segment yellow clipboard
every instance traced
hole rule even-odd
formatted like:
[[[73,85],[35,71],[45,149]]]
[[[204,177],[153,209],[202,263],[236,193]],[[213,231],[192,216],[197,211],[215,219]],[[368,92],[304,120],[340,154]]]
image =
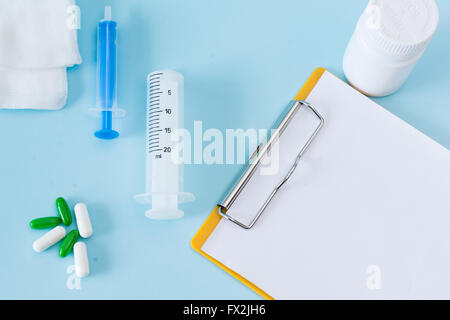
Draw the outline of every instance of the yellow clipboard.
[[[260,295],[264,298],[269,300],[273,300],[275,299],[242,276],[215,259],[203,251],[202,248],[205,243],[219,223],[223,217],[218,212],[218,206],[216,206],[197,233],[196,234],[191,241],[191,245],[193,249],[224,270]],[[302,88],[295,97],[293,101],[303,100],[307,100],[307,98],[327,69],[321,68],[317,68],[306,82]]]

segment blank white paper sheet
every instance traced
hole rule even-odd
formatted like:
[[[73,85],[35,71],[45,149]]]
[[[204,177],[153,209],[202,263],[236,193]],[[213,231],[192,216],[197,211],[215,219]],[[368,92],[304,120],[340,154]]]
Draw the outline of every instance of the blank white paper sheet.
[[[221,221],[202,247],[203,251],[245,278],[276,299],[377,299],[450,298],[450,154],[448,150],[381,107],[330,73],[325,72],[307,99],[325,118],[324,127],[305,154],[293,176],[276,195],[253,228],[245,230],[225,219]],[[279,139],[280,165],[276,175],[264,175],[258,170],[227,213],[247,222],[255,214],[275,185],[286,173],[301,147],[319,121],[305,108],[301,108]]]

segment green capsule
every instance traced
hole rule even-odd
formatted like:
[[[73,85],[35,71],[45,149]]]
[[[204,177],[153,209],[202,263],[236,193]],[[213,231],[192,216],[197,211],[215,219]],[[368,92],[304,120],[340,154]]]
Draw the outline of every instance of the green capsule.
[[[56,206],[59,214],[62,220],[63,224],[64,224],[67,226],[71,224],[72,222],[72,217],[71,212],[67,203],[62,197],[60,197],[56,199]]]
[[[72,250],[74,245],[78,239],[79,235],[79,234],[78,230],[72,230],[71,232],[67,234],[67,235],[62,242],[59,251],[59,255],[62,257],[66,257]]]
[[[61,218],[57,217],[45,217],[43,218],[39,218],[35,219],[30,222],[30,227],[34,229],[49,229],[57,226],[62,222]]]

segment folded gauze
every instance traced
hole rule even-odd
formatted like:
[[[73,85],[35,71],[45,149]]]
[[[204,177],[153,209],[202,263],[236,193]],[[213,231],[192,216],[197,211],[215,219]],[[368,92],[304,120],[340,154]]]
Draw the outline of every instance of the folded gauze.
[[[74,0],[0,0],[0,108],[23,109],[60,109],[65,105],[67,98],[67,73],[66,68],[81,63],[81,57],[79,53],[77,41],[77,28],[73,23],[74,19],[73,15],[77,12]]]

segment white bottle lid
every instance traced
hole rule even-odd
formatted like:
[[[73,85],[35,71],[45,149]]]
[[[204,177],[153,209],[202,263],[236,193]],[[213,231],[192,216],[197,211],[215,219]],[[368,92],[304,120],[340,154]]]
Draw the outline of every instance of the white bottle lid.
[[[437,28],[439,21],[439,12],[435,0],[370,0],[369,4],[360,19],[357,28],[357,33],[368,46],[400,59],[411,59],[421,55],[426,48]]]

